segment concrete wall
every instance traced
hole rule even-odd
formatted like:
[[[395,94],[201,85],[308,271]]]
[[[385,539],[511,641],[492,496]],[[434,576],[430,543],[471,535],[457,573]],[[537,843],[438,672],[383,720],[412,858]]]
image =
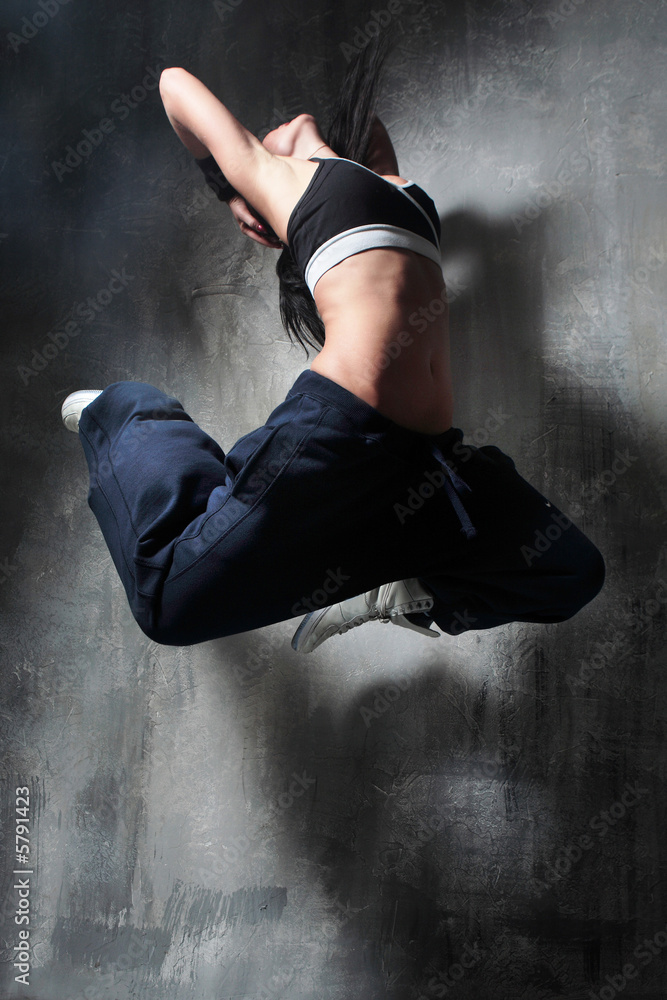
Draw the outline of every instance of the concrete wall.
[[[1,996],[37,1000],[266,998],[368,999],[665,997],[665,617],[665,287],[667,276],[665,71],[667,6],[663,0],[570,0],[362,3],[152,0],[143,4],[5,0],[2,16],[1,210],[3,515],[0,524],[2,635],[2,765]],[[258,133],[305,109],[325,116],[351,46],[362,44],[373,9],[400,28],[381,108],[397,147],[401,171],[430,190],[443,217],[445,275],[451,285],[458,423],[478,445],[490,439],[515,457],[519,470],[582,525],[606,556],[609,581],[599,598],[572,621],[555,627],[518,626],[430,641],[387,625],[369,625],[301,658],[289,648],[295,621],[183,650],[152,645],[136,627],[86,499],[86,471],[79,443],[59,423],[59,406],[67,392],[127,378],[150,382],[172,392],[224,448],[264,420],[308,362],[286,342],[277,314],[274,254],[239,236],[225,210],[204,196],[196,170],[168,126],[153,81],[164,65],[184,65],[203,79]],[[29,875],[16,875],[16,787],[29,788]],[[29,928],[30,985],[15,982],[14,949]]]

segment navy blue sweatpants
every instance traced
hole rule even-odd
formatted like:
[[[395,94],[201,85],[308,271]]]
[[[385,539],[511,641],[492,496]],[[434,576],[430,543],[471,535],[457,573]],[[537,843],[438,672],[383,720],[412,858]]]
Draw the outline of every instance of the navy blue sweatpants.
[[[97,518],[126,591],[133,614],[144,633],[161,644],[188,645],[265,626],[337,602],[398,579],[418,578],[434,595],[433,620],[450,635],[514,621],[555,622],[569,618],[598,593],[604,580],[604,563],[597,549],[562,512],[517,475],[513,461],[496,448],[467,446],[458,428],[433,437],[397,425],[335,382],[306,370],[263,426],[241,438],[227,454],[185,413],[180,403],[150,385],[128,381],[112,384],[82,412],[79,430],[90,471],[89,504]]]

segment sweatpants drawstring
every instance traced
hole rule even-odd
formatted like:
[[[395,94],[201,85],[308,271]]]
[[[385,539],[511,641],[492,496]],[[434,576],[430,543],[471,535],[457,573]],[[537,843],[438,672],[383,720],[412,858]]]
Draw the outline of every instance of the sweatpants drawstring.
[[[439,448],[433,447],[433,455],[442,466],[445,473],[445,479],[444,486],[461,525],[461,530],[468,540],[475,538],[477,533],[463,504],[461,495],[464,491],[472,492],[471,488],[449,465]]]

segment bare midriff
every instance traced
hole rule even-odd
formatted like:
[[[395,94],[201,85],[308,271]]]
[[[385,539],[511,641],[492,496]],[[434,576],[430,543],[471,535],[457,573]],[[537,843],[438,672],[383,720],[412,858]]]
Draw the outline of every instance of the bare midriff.
[[[314,298],[325,327],[325,345],[311,365],[311,369],[341,385],[398,424],[425,434],[440,434],[451,427],[453,406],[446,293],[441,270],[433,261],[409,250],[371,249],[348,258],[325,273],[315,286]]]
[[[398,424],[424,434],[439,434],[451,428],[453,406],[446,290],[440,267],[430,259],[410,250],[377,248],[355,254],[328,270],[315,285],[314,298],[325,328],[325,344],[310,368],[344,387]],[[286,240],[287,221],[318,167],[314,162],[289,157],[291,185],[284,187],[285,197],[271,208],[270,220],[281,239]],[[388,181],[403,183],[403,177],[384,175]]]

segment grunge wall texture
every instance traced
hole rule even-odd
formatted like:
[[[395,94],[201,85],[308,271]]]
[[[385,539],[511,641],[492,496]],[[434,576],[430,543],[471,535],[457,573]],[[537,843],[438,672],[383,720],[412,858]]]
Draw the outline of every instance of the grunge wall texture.
[[[667,228],[665,218],[667,4],[662,0],[570,0],[356,3],[307,0],[149,0],[145,3],[5,0],[1,16],[2,88],[0,249],[2,294],[0,596],[2,603],[0,997],[36,1000],[230,1000],[237,997],[344,1000],[664,998],[667,987],[665,880],[665,496]],[[274,254],[241,237],[225,208],[212,199],[167,123],[155,85],[162,67],[181,64],[199,76],[258,134],[306,109],[325,118],[352,49],[390,24],[399,29],[381,105],[404,174],[427,187],[442,214],[444,272],[450,287],[457,423],[476,444],[494,442],[514,457],[520,471],[580,524],[606,556],[608,576],[603,594],[569,623],[546,627],[519,625],[431,641],[389,625],[369,624],[301,658],[289,646],[296,620],[192,648],[157,647],[135,626],[86,498],[86,471],[79,443],[60,426],[59,403],[71,390],[134,378],[167,389],[225,447],[262,422],[307,363],[279,326]],[[15,875],[17,818],[27,830],[32,875]],[[16,983],[15,947],[29,942],[28,983]],[[29,810],[17,813],[16,788],[28,789]]]

